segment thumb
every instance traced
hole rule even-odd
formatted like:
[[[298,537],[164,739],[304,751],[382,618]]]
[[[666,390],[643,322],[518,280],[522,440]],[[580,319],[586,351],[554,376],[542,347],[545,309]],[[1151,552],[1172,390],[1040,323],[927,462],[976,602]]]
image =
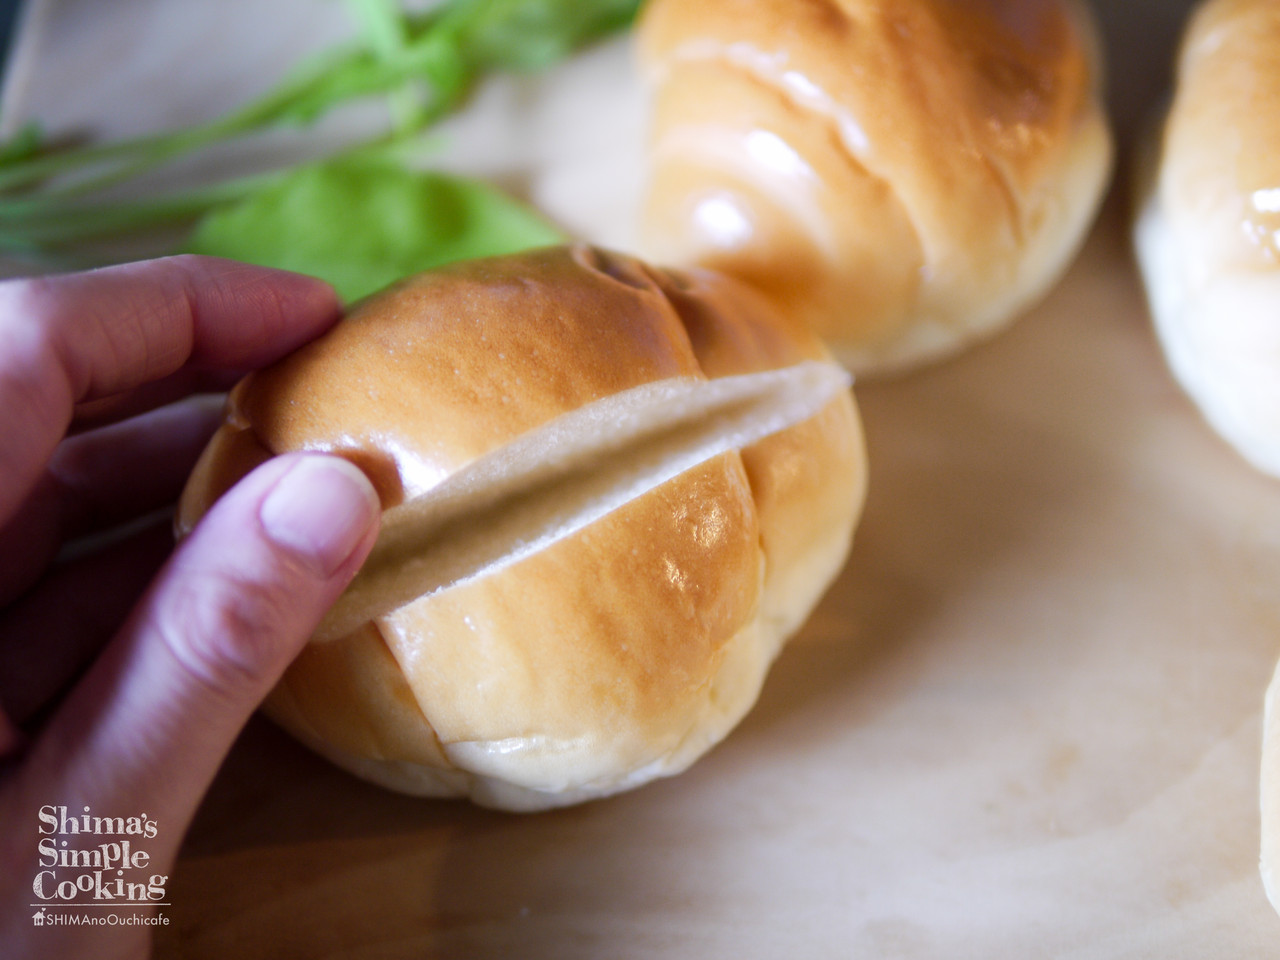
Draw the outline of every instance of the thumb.
[[[170,559],[121,630],[38,738],[21,777],[30,803],[93,807],[94,815],[130,817],[144,811],[160,830],[149,851],[156,866],[171,863],[186,827],[233,740],[362,563],[377,536],[378,501],[372,486],[356,467],[335,457],[296,454],[276,458],[258,468],[220,499]]]

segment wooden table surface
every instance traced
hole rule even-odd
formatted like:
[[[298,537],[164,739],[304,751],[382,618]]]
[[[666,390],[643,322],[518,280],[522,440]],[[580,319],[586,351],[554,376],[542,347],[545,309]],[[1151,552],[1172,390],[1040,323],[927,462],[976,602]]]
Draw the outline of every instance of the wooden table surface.
[[[1258,772],[1262,697],[1280,648],[1280,484],[1254,473],[1210,433],[1168,377],[1149,327],[1128,246],[1122,191],[1116,192],[1071,274],[1012,330],[952,361],[899,380],[857,385],[871,453],[871,491],[849,567],[773,671],[757,708],[729,739],[684,775],[617,798],[548,814],[517,816],[387,794],[330,768],[260,719],[245,731],[200,813],[171,886],[171,924],[158,939],[160,957],[881,958],[1280,958],[1280,925],[1258,881]],[[340,6],[323,0],[60,1],[26,23],[6,116],[41,115],[53,125],[115,135],[206,115],[262,86],[286,57],[342,32]],[[625,50],[615,45],[533,85],[498,85],[480,96],[477,115],[455,123],[449,163],[468,165],[520,189],[582,235],[625,246],[637,172],[638,110]],[[1126,56],[1117,81],[1154,75]],[[369,119],[352,115],[329,126],[336,138]],[[1135,32],[1108,12],[1113,39]]]

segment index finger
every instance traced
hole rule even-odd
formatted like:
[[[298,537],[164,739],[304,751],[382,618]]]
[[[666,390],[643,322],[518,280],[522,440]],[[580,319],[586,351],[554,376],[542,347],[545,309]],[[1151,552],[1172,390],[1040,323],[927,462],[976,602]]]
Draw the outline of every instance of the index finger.
[[[238,370],[266,365],[320,333],[338,318],[340,306],[331,286],[310,277],[213,258],[185,255],[72,274],[0,282],[0,409],[5,411],[6,426],[0,436],[0,520],[8,516],[36,478],[72,420],[76,404],[118,394],[191,367]]]

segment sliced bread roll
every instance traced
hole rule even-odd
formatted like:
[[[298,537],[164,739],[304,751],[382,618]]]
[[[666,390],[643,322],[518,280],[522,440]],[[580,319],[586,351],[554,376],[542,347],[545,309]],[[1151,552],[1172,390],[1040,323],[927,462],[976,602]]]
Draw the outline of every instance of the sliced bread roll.
[[[782,642],[804,619],[844,562],[863,498],[866,459],[847,379],[808,331],[781,317],[756,293],[709,271],[660,272],[629,258],[578,245],[458,265],[415,277],[361,303],[332,332],[236,386],[223,424],[194,473],[180,505],[179,530],[189,530],[217,496],[255,464],[285,450],[322,450],[346,457],[366,471],[383,500],[383,530],[369,563],[267,702],[268,713],[305,743],[360,776],[408,793],[468,797],[490,806],[530,811],[616,792],[683,769],[725,735],[749,709]]]

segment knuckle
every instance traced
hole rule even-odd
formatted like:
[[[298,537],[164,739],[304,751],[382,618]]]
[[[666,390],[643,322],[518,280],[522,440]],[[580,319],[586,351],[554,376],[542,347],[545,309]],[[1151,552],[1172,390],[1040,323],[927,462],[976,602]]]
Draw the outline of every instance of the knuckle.
[[[279,656],[290,620],[287,614],[289,595],[283,584],[272,584],[222,575],[186,579],[172,590],[163,610],[157,614],[157,627],[166,646],[189,675],[203,686],[225,697],[240,696],[248,691],[264,693],[284,666]]]
[[[294,295],[294,284],[277,275],[261,273],[256,275],[241,277],[235,295],[243,304],[243,308],[257,319],[258,328],[278,333],[288,329],[298,309],[298,303]]]

